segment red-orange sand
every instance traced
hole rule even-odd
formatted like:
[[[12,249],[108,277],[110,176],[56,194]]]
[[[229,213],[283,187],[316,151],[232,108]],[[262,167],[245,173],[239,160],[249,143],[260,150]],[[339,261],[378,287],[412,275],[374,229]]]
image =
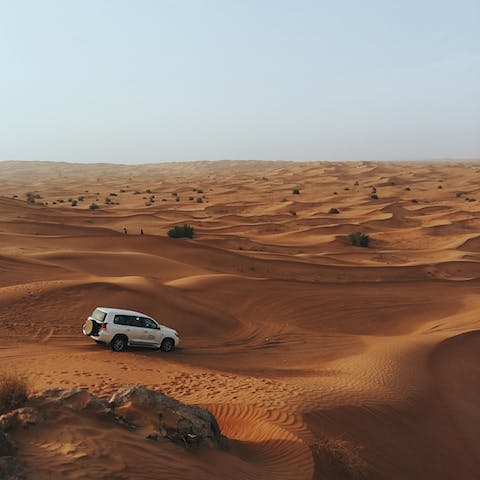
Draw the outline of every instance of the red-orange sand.
[[[480,163],[370,163],[195,162],[137,166],[81,165],[34,162],[1,162],[0,173],[0,369],[26,373],[35,392],[54,387],[84,387],[105,398],[122,385],[140,384],[157,389],[182,401],[208,407],[217,418],[224,434],[230,438],[230,451],[189,451],[168,442],[156,443],[75,415],[44,427],[40,424],[16,436],[19,457],[35,474],[34,479],[272,479],[357,478],[402,479],[480,479]],[[81,334],[82,321],[98,305],[137,309],[180,331],[182,346],[172,354],[136,349],[116,354]],[[170,239],[165,232],[174,225],[186,223],[195,227],[195,239]],[[347,235],[358,230],[372,237],[369,249],[348,245]],[[26,202],[27,192],[40,195],[35,206]],[[369,197],[375,185],[379,199]],[[100,206],[95,212],[88,208],[91,202]],[[105,205],[106,198],[120,205]],[[67,199],[78,199],[74,208]],[[341,213],[329,214],[330,207]]]

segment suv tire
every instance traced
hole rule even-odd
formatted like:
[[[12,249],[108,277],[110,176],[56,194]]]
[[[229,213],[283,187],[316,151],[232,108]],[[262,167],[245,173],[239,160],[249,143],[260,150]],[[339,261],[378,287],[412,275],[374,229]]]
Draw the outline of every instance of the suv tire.
[[[174,349],[175,345],[175,343],[173,339],[169,338],[166,338],[162,341],[160,349],[165,352],[170,352]]]
[[[120,352],[121,351],[125,350],[126,346],[127,346],[128,340],[124,335],[116,335],[112,340],[110,344],[112,351]]]
[[[100,327],[100,325],[96,322],[90,319],[87,319],[84,326],[84,331],[87,336],[97,335]]]

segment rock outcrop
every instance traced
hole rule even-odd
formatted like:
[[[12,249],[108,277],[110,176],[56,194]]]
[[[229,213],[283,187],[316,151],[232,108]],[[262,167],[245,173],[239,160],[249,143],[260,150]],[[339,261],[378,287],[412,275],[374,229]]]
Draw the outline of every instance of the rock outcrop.
[[[114,413],[130,424],[152,430],[147,434],[147,438],[155,440],[161,438],[167,438],[176,443],[182,444],[187,447],[194,446],[206,446],[216,448],[226,448],[226,438],[221,434],[219,426],[215,418],[207,409],[197,406],[187,405],[158,391],[150,390],[140,386],[120,388],[110,399],[109,403]]]

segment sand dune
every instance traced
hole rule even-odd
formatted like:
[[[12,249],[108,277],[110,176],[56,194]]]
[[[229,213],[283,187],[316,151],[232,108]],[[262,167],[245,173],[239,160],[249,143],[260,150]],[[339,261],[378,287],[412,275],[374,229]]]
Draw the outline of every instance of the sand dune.
[[[126,429],[121,435],[97,419],[73,414],[12,434],[19,447],[18,455],[38,479],[137,478],[180,478],[303,479],[318,478],[477,478],[480,471],[478,354],[480,325],[480,246],[479,170],[474,163],[309,163],[227,161],[131,166],[53,164],[46,162],[0,162],[0,301],[0,368],[26,373],[35,391],[56,387],[80,387],[106,398],[122,385],[140,384],[162,391],[182,401],[209,407],[230,442],[230,451],[187,451],[173,444],[159,446]],[[82,336],[81,327],[86,316],[98,305],[137,309],[180,331],[182,347],[170,354],[134,349],[118,355]],[[193,240],[167,238],[168,228],[189,222],[197,232]],[[370,249],[350,246],[347,235],[359,230],[371,237]],[[35,195],[35,204],[27,203],[27,192]],[[370,198],[374,186],[379,199]]]

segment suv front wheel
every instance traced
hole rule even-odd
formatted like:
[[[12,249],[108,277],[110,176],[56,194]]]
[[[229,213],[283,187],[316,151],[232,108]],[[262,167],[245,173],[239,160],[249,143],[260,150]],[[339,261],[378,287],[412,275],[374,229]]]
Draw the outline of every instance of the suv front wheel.
[[[174,349],[175,345],[175,343],[173,339],[169,338],[166,338],[162,341],[161,346],[161,350],[165,352],[170,352]]]
[[[126,337],[122,335],[116,335],[111,342],[111,347],[112,351],[120,352],[121,351],[125,350],[128,341]]]

